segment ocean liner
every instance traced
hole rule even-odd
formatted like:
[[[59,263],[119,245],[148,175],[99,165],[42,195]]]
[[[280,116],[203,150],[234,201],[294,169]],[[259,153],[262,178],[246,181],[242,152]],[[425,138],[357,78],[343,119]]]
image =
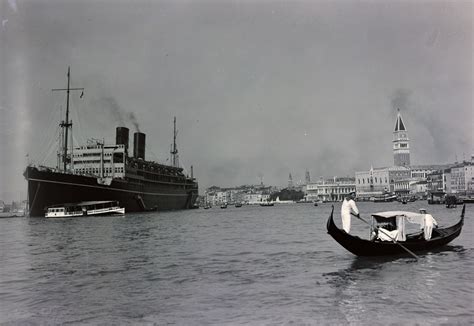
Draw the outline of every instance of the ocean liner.
[[[118,201],[126,212],[135,212],[155,210],[169,210],[193,208],[198,195],[198,184],[193,176],[192,165],[190,176],[185,175],[178,162],[177,156],[178,152],[176,145],[176,117],[174,121],[173,142],[171,150],[171,165],[167,165],[145,160],[145,151],[146,135],[138,131],[133,134],[133,155],[129,155],[129,129],[123,126],[116,127],[116,144],[106,144],[102,141],[89,141],[86,145],[68,148],[68,134],[72,129],[72,122],[69,118],[69,93],[84,88],[70,88],[70,70],[68,67],[67,80],[67,89],[53,89],[53,91],[65,91],[67,96],[66,103],[66,119],[60,123],[62,143],[58,152],[58,162],[55,168],[29,164],[24,173],[28,186],[29,216],[44,216],[46,207],[53,205],[86,201]]]

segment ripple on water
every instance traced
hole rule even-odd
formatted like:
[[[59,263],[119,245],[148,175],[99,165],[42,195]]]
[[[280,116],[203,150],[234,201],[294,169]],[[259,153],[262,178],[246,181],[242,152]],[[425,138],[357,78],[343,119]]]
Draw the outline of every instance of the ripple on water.
[[[364,324],[387,320],[392,324],[473,324],[474,267],[473,232],[470,219],[466,219],[463,233],[454,242],[440,250],[422,254],[417,262],[409,257],[377,258],[358,258],[346,251],[328,236],[324,226],[331,206],[285,205],[269,209],[252,207],[224,211],[220,209],[132,214],[122,218],[93,218],[53,220],[41,219],[12,219],[7,222],[0,220],[0,251],[2,259],[0,285],[0,322],[19,324],[153,324],[255,324],[259,325],[296,324]],[[439,207],[430,208],[440,224],[452,224],[456,213]],[[363,212],[400,209],[394,204],[372,205],[360,202],[359,208]],[[354,230],[358,232],[365,227],[354,222]]]

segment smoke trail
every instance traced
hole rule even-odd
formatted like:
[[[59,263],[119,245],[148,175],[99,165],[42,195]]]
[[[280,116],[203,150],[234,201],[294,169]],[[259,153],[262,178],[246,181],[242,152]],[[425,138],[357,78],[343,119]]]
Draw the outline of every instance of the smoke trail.
[[[137,132],[141,132],[140,131],[139,125],[135,116],[133,112],[130,112],[128,115],[128,117],[134,126]]]
[[[417,130],[415,129],[424,129],[431,138],[431,140],[433,147],[439,155],[451,153],[453,144],[452,140],[449,136],[449,132],[445,121],[444,121],[439,113],[434,114],[433,109],[414,100],[412,100],[413,96],[412,90],[399,88],[395,90],[391,98],[391,104],[394,111],[400,109],[402,113],[406,112],[408,116],[404,116],[405,122],[414,127],[408,131],[412,130],[412,136]]]
[[[96,102],[97,106],[105,111],[109,112],[120,125],[121,126],[125,126],[123,115],[123,112],[116,100],[112,97],[102,97]]]

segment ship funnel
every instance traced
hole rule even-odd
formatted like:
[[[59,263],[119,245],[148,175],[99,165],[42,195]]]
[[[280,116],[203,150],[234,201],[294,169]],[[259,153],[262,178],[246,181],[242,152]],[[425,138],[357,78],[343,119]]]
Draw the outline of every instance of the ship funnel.
[[[140,132],[135,132],[134,135],[134,153],[133,157],[137,159],[140,158],[144,160],[145,160],[145,134]]]
[[[116,145],[125,145],[125,149],[128,153],[129,141],[129,129],[125,127],[117,127],[116,130]]]

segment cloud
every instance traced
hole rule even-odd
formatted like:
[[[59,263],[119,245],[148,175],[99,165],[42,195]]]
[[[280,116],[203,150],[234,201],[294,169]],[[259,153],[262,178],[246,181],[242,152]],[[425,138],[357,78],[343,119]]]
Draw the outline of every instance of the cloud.
[[[15,107],[14,89],[24,89],[31,126],[25,137],[27,150],[39,152],[36,135],[49,127],[55,106],[49,90],[64,84],[64,72],[70,64],[74,71],[73,86],[86,88],[87,94],[80,104],[75,103],[79,95],[73,96],[84,135],[114,140],[115,126],[128,126],[147,133],[147,147],[162,157],[167,157],[172,137],[172,119],[176,115],[180,131],[178,141],[181,160],[188,167],[192,164],[201,189],[211,184],[222,185],[260,182],[258,174],[263,172],[265,184],[286,185],[289,172],[297,179],[304,178],[304,171],[308,168],[312,176],[351,175],[355,170],[392,163],[391,140],[397,107],[401,110],[411,138],[414,163],[437,163],[472,148],[472,96],[473,76],[468,68],[472,63],[472,4],[459,2],[447,4],[398,2],[389,5],[373,3],[325,2],[271,3],[250,1],[232,5],[212,1],[190,2],[123,2],[112,4],[104,0],[83,3],[48,1],[22,2],[14,20],[0,34],[2,45],[2,80],[19,80],[21,85],[2,85],[2,106]],[[28,68],[20,78],[15,65],[19,54],[24,54]],[[7,182],[17,187],[25,187],[20,175]],[[1,170],[10,172],[19,162],[5,162]],[[9,7],[17,9],[16,2],[9,0]],[[4,149],[8,141],[4,139],[0,143]]]
[[[14,12],[18,12],[18,8],[16,0],[8,0],[8,3],[10,7]]]

